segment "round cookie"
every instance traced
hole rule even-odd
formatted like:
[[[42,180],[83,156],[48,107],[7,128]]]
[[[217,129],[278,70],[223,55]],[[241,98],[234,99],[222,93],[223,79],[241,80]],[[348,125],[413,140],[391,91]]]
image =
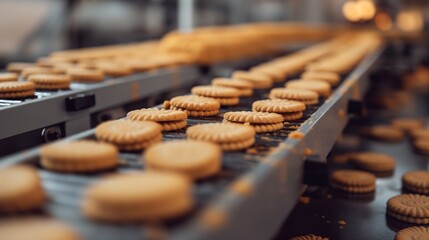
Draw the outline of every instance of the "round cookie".
[[[279,88],[275,88],[270,91],[269,98],[272,99],[279,99],[290,100],[299,101],[305,104],[306,105],[313,105],[318,103],[319,95],[317,92],[309,90],[301,89],[295,89]]]
[[[185,112],[176,110],[162,110],[155,108],[144,108],[137,110],[131,111],[127,113],[127,118],[132,120],[145,121],[165,122],[172,121],[177,121],[186,120],[187,116]]]
[[[418,130],[413,130],[409,132],[412,138],[415,139],[424,138],[429,139],[429,129],[416,129]]]
[[[24,79],[28,79],[31,75],[38,74],[62,74],[65,72],[58,69],[49,68],[43,67],[28,67],[30,68],[25,68],[21,73],[21,74]]]
[[[425,155],[429,155],[429,138],[420,138],[414,141],[414,146],[416,150],[420,153]]]
[[[104,73],[100,70],[93,69],[81,68],[76,67],[74,68],[69,68],[66,73],[70,76],[73,82],[87,82],[89,83],[94,82],[100,82],[104,80]]]
[[[292,113],[282,114],[284,122],[285,121],[294,121],[302,118],[303,116],[303,112],[290,112]]]
[[[206,178],[214,175],[220,171],[221,163],[221,157],[222,153],[221,148],[217,145],[209,142],[190,140],[180,140],[178,141],[174,141],[156,144],[150,147],[145,151],[144,158],[145,166],[149,169],[177,172],[177,173],[181,173],[193,179],[197,179]]]
[[[174,218],[185,214],[191,210],[193,206],[192,187],[187,178],[182,175],[169,172],[147,171],[142,173],[115,174],[105,177],[88,188],[84,196],[83,204],[81,209],[84,215],[92,219],[116,222],[143,221],[141,220],[154,221]]]
[[[219,113],[219,109],[211,110],[206,110],[208,111],[202,110],[188,110],[184,108],[172,107],[171,108],[172,110],[176,110],[183,111],[189,116],[194,117],[204,117],[217,115]],[[219,102],[215,100],[218,104],[219,104]]]
[[[418,119],[403,118],[399,118],[397,119],[393,119],[391,122],[391,126],[395,128],[397,128],[407,133],[421,129],[425,128],[424,127],[424,122]]]
[[[0,189],[0,213],[13,213],[31,210],[39,208],[43,206],[45,199],[45,194],[41,184],[41,181],[39,176],[37,170],[32,167],[24,165],[18,165],[0,169],[0,182],[2,187]]]
[[[328,83],[320,81],[308,80],[302,81],[304,80],[291,80],[293,81],[288,81],[285,85],[286,88],[295,89],[304,89],[313,91],[317,92],[320,96],[327,97],[331,94],[331,87]]]
[[[387,214],[392,217],[398,220],[411,223],[420,224],[429,224],[429,197],[421,195],[413,194],[400,194],[389,199],[387,203]]]
[[[269,77],[272,81],[276,83],[285,81],[286,79],[286,74],[282,71],[276,68],[272,67],[253,67],[255,68],[251,68],[251,73],[256,73],[265,75]]]
[[[240,111],[236,112],[226,112],[223,116],[225,120],[232,122],[246,123],[246,122],[254,124],[264,124],[279,123],[283,122],[283,118],[280,114],[265,112],[259,112],[243,111]]]
[[[17,73],[0,73],[0,82],[6,82],[13,81],[17,81],[19,76],[18,75]]]
[[[170,100],[170,103],[172,107],[180,108],[192,111],[202,111],[219,110],[220,106],[219,102],[211,98],[204,97],[192,95],[184,95],[186,96],[181,96],[175,97]]]
[[[102,71],[105,75],[113,77],[120,77],[130,75],[134,73],[134,71],[130,68],[126,66],[118,64],[110,63],[99,63],[97,64],[96,65],[96,69],[98,69]]]
[[[330,240],[327,238],[312,234],[307,235],[297,236],[290,239],[291,240]]]
[[[402,140],[405,136],[402,130],[386,125],[378,125],[380,126],[376,126],[369,128],[368,133],[369,136],[378,140],[389,142],[398,142]]]
[[[395,236],[395,240],[422,240],[429,239],[429,227],[417,226],[413,226],[415,227],[411,227],[405,228],[397,232]]]
[[[20,74],[25,68],[27,68],[37,66],[33,63],[17,62],[12,62],[8,64],[6,68],[8,72]]]
[[[35,75],[31,75],[28,79],[29,82],[34,82],[35,84],[35,88],[41,90],[50,90],[67,89],[69,88],[71,83],[71,79],[70,77],[66,75],[54,74],[33,74]]]
[[[240,99],[238,98],[240,97],[233,97],[229,98],[229,97],[222,98],[222,97],[219,98],[215,97],[211,97],[220,103],[220,105],[225,106],[231,106],[239,104]]]
[[[223,150],[227,151],[231,151],[244,149],[254,144],[255,140],[255,131],[253,127],[239,124],[224,124],[213,123],[209,124],[202,124],[193,126],[188,128],[186,132],[189,139],[199,140],[213,142],[219,144]]]
[[[306,105],[301,102],[288,100],[272,99],[268,99],[270,100],[261,100],[253,102],[252,106],[252,110],[255,111],[261,112],[265,112],[282,113],[280,114],[289,113],[303,112],[306,108],[305,106]]]
[[[237,89],[240,93],[240,96],[244,96],[248,97],[253,95],[253,85],[250,83],[246,81],[237,79],[219,78],[214,78],[212,81],[212,85],[214,86],[229,87]]]
[[[71,141],[69,142],[63,141],[42,146],[40,154],[40,162],[43,167],[54,171],[67,172],[90,172],[104,170],[113,168],[118,165],[118,151],[113,145],[106,143],[89,140],[81,140],[77,141]]]
[[[350,170],[335,170],[331,176],[331,186],[336,189],[351,193],[367,193],[375,191],[375,182],[376,178],[373,174],[366,172],[362,171]]]
[[[272,87],[273,83],[272,79],[269,77],[267,75],[255,72],[238,71],[234,71],[232,75],[233,80],[234,79],[238,79],[246,81],[252,83],[254,88],[257,89],[266,89]]]
[[[254,124],[244,123],[245,125],[248,124],[248,125],[253,127],[254,128],[256,133],[271,132],[273,132],[281,129],[284,127],[283,122],[278,122],[280,123],[276,123],[258,124]],[[236,124],[240,122],[237,122],[226,120],[224,118],[223,123],[229,123]],[[283,121],[283,119],[281,120]]]
[[[402,185],[404,189],[412,193],[427,195],[429,194],[429,172],[427,171],[409,171],[402,176]]]
[[[129,151],[145,149],[154,143],[158,142],[162,140],[162,126],[156,122],[148,121],[135,121],[127,119],[122,119],[118,120],[109,121],[102,123],[96,127],[95,131],[95,135],[98,140],[107,142],[116,145],[119,149]]]
[[[43,217],[19,217],[14,218],[6,219],[0,221],[0,235],[2,239],[17,240],[25,240],[29,239],[34,240],[77,240],[81,239],[78,233],[69,225],[54,219],[51,219]]]
[[[303,73],[300,78],[303,80],[315,80],[324,81],[328,83],[332,86],[333,86],[337,85],[340,81],[340,76],[338,73],[326,71],[307,71]]]
[[[13,82],[0,82],[0,98],[11,99],[17,99],[29,97],[34,96],[35,92],[35,84],[32,82],[23,82],[15,81]]]
[[[372,172],[390,172],[394,170],[396,165],[395,160],[394,158],[388,155],[382,153],[370,152],[360,152],[362,153],[357,153],[353,154],[350,158],[353,163],[360,169]]]
[[[191,89],[192,94],[205,97],[220,98],[235,98],[240,96],[240,92],[237,89],[229,87],[209,86],[196,86]]]

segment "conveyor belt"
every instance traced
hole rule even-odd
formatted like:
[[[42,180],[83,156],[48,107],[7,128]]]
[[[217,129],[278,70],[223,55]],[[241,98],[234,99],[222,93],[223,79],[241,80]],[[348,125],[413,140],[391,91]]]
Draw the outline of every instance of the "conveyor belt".
[[[295,204],[304,187],[302,183],[304,152],[310,148],[322,161],[347,122],[347,106],[350,99],[359,96],[364,89],[365,75],[380,55],[382,48],[375,52],[370,54],[344,81],[329,99],[321,99],[318,105],[308,108],[303,119],[285,124],[285,128],[274,133],[258,134],[256,142],[251,151],[224,152],[222,162],[222,170],[217,176],[195,183],[194,191],[197,206],[193,212],[182,218],[165,224],[162,230],[149,224],[140,224],[115,225],[93,222],[82,217],[79,211],[79,205],[82,194],[86,186],[106,172],[95,174],[62,174],[40,169],[43,184],[51,199],[42,213],[63,219],[75,225],[87,239],[151,239],[153,231],[166,233],[171,239],[266,239],[272,236]],[[256,91],[253,98],[242,99],[239,106],[222,108],[219,116],[203,118],[189,118],[189,125],[222,121],[222,114],[227,111],[249,110],[253,101],[266,98],[268,91]],[[39,148],[12,155],[0,161],[0,167],[23,162],[31,162],[37,165]],[[141,153],[123,152],[120,157],[125,161],[116,171],[130,171],[145,168],[139,161]],[[164,133],[164,140],[169,140],[185,138],[185,130]],[[200,215],[208,212],[215,213],[219,222],[214,227]],[[93,138],[93,129],[68,138],[67,140]],[[245,184],[248,189],[247,193],[233,190],[229,187],[238,181]],[[288,133],[297,129],[304,134],[301,139],[288,139]],[[341,108],[344,114],[338,117]],[[321,136],[326,140],[320,142]]]

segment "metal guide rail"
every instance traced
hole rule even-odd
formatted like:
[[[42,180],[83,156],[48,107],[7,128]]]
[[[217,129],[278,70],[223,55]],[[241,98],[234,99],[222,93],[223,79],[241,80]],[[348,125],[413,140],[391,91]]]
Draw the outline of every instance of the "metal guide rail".
[[[88,220],[80,214],[79,208],[83,192],[89,184],[102,175],[112,171],[89,174],[66,174],[53,172],[42,169],[38,164],[39,148],[15,154],[0,160],[0,167],[21,163],[30,163],[38,166],[44,187],[49,195],[49,202],[45,205],[45,209],[37,214],[52,216],[69,222],[75,226],[86,239],[154,239],[154,233],[170,239],[267,239],[273,236],[284,219],[292,209],[303,189],[302,176],[306,149],[311,149],[313,155],[318,157],[321,162],[329,151],[348,120],[347,115],[348,101],[353,98],[359,98],[364,90],[365,75],[381,54],[381,48],[366,57],[356,69],[343,79],[342,83],[328,99],[320,99],[319,104],[309,107],[304,113],[304,117],[298,121],[287,122],[282,130],[271,133],[257,134],[255,146],[245,151],[223,152],[222,169],[217,176],[196,182],[194,186],[196,208],[186,216],[166,223],[162,226],[145,223],[116,225]],[[202,123],[221,122],[223,113],[230,111],[250,110],[253,101],[267,98],[268,91],[256,91],[253,97],[241,99],[240,105],[222,108],[220,114],[214,117],[198,118],[189,117],[188,126]],[[123,162],[114,172],[122,172],[143,169],[140,152],[122,152],[120,156]],[[164,133],[164,141],[186,138],[185,130]],[[68,138],[64,141],[87,138],[94,138],[94,130],[89,130]],[[296,130],[303,133],[302,138],[298,139],[287,138],[289,133]]]
[[[116,78],[107,78],[103,81],[99,83],[72,83],[69,90],[49,91],[36,91],[35,97],[19,100],[12,100],[0,99],[0,118],[3,124],[0,127],[0,140],[10,138],[17,135],[54,125],[64,123],[64,130],[58,133],[61,137],[71,135],[91,128],[91,114],[102,111],[164,92],[177,90],[184,86],[189,86],[195,83],[200,75],[198,67],[190,66],[182,67],[166,68],[155,71],[135,74],[128,76]]]

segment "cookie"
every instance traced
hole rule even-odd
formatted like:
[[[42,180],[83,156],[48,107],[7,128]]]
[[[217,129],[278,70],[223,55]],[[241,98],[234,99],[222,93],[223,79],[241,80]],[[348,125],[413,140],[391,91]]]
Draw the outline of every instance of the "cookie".
[[[114,144],[121,150],[131,151],[144,149],[148,147],[154,143],[158,142],[162,140],[162,126],[156,122],[146,121],[135,121],[127,119],[122,119],[118,120],[109,121],[102,123],[96,127],[95,131],[95,135],[98,140]]]
[[[338,84],[340,81],[340,76],[338,73],[326,71],[306,71],[299,77],[303,80],[313,80],[324,81],[328,83],[332,86],[338,85]]]
[[[183,111],[189,116],[194,117],[203,117],[214,116],[218,114],[219,113],[219,109],[213,110],[206,110],[208,111],[200,110],[188,110],[184,108],[172,107],[171,108],[172,110],[176,110]],[[217,103],[219,104],[218,100]]]
[[[291,240],[330,240],[327,238],[312,234],[307,235],[297,236],[290,239]]]
[[[220,106],[219,102],[211,98],[204,97],[192,95],[187,95],[183,96],[173,97],[170,101],[171,106],[174,107],[188,110],[193,111],[204,111],[215,110],[219,110]]]
[[[271,123],[261,124],[241,123],[243,124],[251,126],[254,128],[256,133],[271,132],[273,132],[281,129],[284,127],[283,122],[278,122],[280,123]],[[231,123],[236,124],[240,122],[235,122],[223,119],[223,123]]]
[[[56,69],[41,67],[28,67],[30,68],[26,68],[21,72],[21,76],[25,79],[28,79],[31,75],[38,74],[62,74],[65,72],[58,70],[60,69]]]
[[[221,146],[223,150],[227,151],[231,151],[244,149],[254,144],[255,140],[255,131],[253,127],[239,124],[224,124],[213,123],[209,124],[202,124],[189,127],[186,132],[187,136],[191,139],[198,140],[207,141],[216,143]]]
[[[429,227],[417,226],[413,226],[415,227],[411,227],[405,228],[397,232],[395,236],[395,240],[420,240],[429,239]]]
[[[248,97],[253,95],[253,84],[246,81],[237,79],[219,78],[214,78],[212,81],[212,85],[214,86],[229,87],[237,89],[240,93],[240,95],[238,96]]]
[[[17,81],[18,79],[18,74],[16,73],[0,73],[0,82],[4,82]]]
[[[52,74],[33,74],[35,75],[31,75],[28,79],[29,82],[34,82],[35,84],[35,88],[41,90],[50,90],[67,89],[69,88],[71,83],[71,79],[70,77],[66,75]]]
[[[221,158],[222,152],[220,147],[213,143],[203,141],[187,140],[181,140],[177,141],[173,141],[155,144],[147,149],[144,154],[144,160],[145,166],[149,169],[164,171],[170,171],[183,174],[193,179],[207,178],[216,174],[220,171],[221,165]]]
[[[162,110],[155,108],[144,108],[137,110],[131,111],[127,113],[127,118],[132,120],[145,121],[164,122],[187,120],[187,115],[183,111],[173,110]]]
[[[232,75],[233,80],[234,79],[238,79],[246,81],[252,83],[254,88],[257,89],[266,89],[272,87],[273,83],[272,79],[269,77],[267,75],[255,72],[238,71],[234,71]]]
[[[286,88],[295,89],[304,89],[313,91],[317,92],[320,96],[324,97],[328,97],[331,93],[331,87],[328,83],[320,81],[308,80],[291,80],[293,81],[288,81],[285,85]]]
[[[414,141],[414,148],[420,153],[425,155],[429,155],[429,138],[420,138]]]
[[[387,214],[393,218],[402,221],[410,223],[419,224],[429,224],[429,197],[421,195],[413,194],[400,194],[389,199],[387,203]]]
[[[209,86],[196,86],[191,89],[192,94],[205,97],[222,98],[226,98],[239,97],[240,93],[237,89],[229,87]]]
[[[33,63],[16,62],[8,63],[6,68],[8,72],[20,74],[24,69],[31,67],[33,67],[37,66]]]
[[[64,172],[91,172],[112,169],[118,165],[118,151],[113,145],[106,143],[89,140],[80,140],[78,141],[73,141],[67,142],[63,141],[42,146],[40,154],[40,163],[44,168],[55,171]]]
[[[96,69],[98,69],[102,71],[105,75],[113,77],[120,77],[130,75],[134,73],[134,71],[130,68],[124,65],[112,63],[100,63],[96,64]]]
[[[391,142],[397,142],[402,141],[405,136],[403,131],[388,125],[379,125],[369,128],[367,131],[368,136],[375,139],[382,141]]]
[[[429,139],[429,129],[416,129],[418,130],[413,130],[409,132],[411,137],[414,139],[424,138]]]
[[[331,176],[331,186],[336,189],[347,192],[352,193],[366,193],[375,191],[375,183],[376,177],[372,174],[367,172],[354,170],[335,170]]]
[[[269,112],[283,114],[287,113],[300,112],[304,111],[306,109],[305,105],[301,102],[288,100],[273,99],[269,99],[267,100],[261,100],[253,102],[252,106],[252,110],[254,111],[263,112]]]
[[[395,160],[394,158],[386,154],[373,152],[362,152],[360,153],[356,153],[351,156],[350,159],[357,167],[363,170],[364,170],[372,172],[390,172],[394,170],[396,165]]]
[[[281,114],[283,118],[284,121],[294,121],[302,118],[303,116],[303,112],[291,112],[289,113],[285,113]]]
[[[407,133],[424,128],[424,122],[418,119],[400,118],[396,119],[393,119],[391,122],[391,126],[395,128],[397,128]]]
[[[247,122],[253,124],[264,124],[279,123],[283,122],[283,118],[280,114],[265,112],[259,112],[243,111],[240,111],[236,112],[227,112],[223,115],[224,119],[230,121],[230,122],[245,123]]]
[[[40,208],[43,206],[45,199],[45,193],[42,187],[40,178],[36,169],[32,167],[24,165],[18,165],[0,169],[0,213],[10,213],[21,212]]]
[[[192,188],[191,184],[185,176],[169,172],[149,171],[141,173],[136,173],[118,174],[107,176],[91,185],[85,193],[81,210],[86,217],[97,220],[116,222],[144,221],[156,221],[174,218],[184,215],[193,208]]]
[[[0,235],[2,239],[19,240],[24,240],[28,239],[35,240],[77,240],[82,239],[78,233],[70,226],[67,224],[57,220],[44,217],[16,217],[14,218],[4,219],[0,221]]]
[[[270,91],[269,98],[272,99],[276,99],[293,100],[301,102],[305,104],[306,105],[312,105],[317,104],[319,99],[319,95],[317,92],[309,90],[301,89],[295,89],[279,88],[275,88]]]
[[[34,96],[35,90],[35,84],[32,82],[22,82],[17,81],[13,82],[0,82],[0,98],[9,99],[18,99],[23,98],[30,97]]]
[[[75,67],[76,68],[71,68],[67,70],[66,74],[71,77],[72,81],[75,82],[85,82],[89,83],[94,82],[100,82],[104,80],[104,73],[100,70],[83,68]]]
[[[251,68],[250,72],[252,73],[256,73],[268,76],[273,82],[277,83],[282,82],[286,80],[286,74],[282,73],[284,72],[280,70],[273,67],[253,67],[255,68]]]
[[[427,171],[409,171],[402,176],[402,183],[403,189],[407,190],[409,192],[419,194],[428,195],[429,193],[429,172]]]

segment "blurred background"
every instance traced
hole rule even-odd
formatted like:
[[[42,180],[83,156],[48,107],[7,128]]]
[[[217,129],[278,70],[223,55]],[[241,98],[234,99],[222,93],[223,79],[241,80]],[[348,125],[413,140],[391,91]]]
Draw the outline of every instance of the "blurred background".
[[[423,0],[233,0],[215,0],[211,1],[195,0],[18,0],[0,0],[0,67],[4,67],[7,62],[16,61],[32,61],[55,50],[87,47],[140,41],[159,38],[169,31],[177,29],[188,31],[194,27],[216,25],[237,24],[241,23],[265,21],[295,21],[316,24],[343,25],[365,28],[375,28],[388,33],[402,32],[411,33],[424,33],[429,21],[429,1]]]

